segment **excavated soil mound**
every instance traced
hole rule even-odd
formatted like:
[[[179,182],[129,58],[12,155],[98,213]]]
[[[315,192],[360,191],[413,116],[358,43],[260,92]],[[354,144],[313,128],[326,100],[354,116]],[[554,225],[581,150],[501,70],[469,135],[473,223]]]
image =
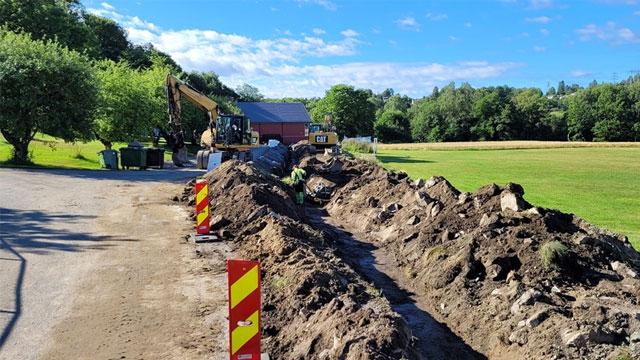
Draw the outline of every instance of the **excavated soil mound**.
[[[627,353],[632,358],[640,358],[637,344],[640,340],[640,279],[640,256],[630,245],[626,238],[595,227],[573,215],[532,206],[523,199],[524,191],[517,183],[503,187],[488,185],[471,194],[459,192],[443,177],[412,181],[403,173],[391,173],[372,163],[342,157],[333,160],[310,157],[301,162],[309,174],[325,179],[336,187],[326,209],[331,216],[375,245],[384,249],[395,262],[397,273],[391,275],[426,302],[426,306],[437,320],[445,323],[475,350],[495,359],[571,359],[580,358],[595,359],[616,358]],[[297,249],[301,244],[305,250],[313,240],[286,241]],[[339,174],[327,171],[336,160],[342,162]],[[284,261],[291,261],[292,257],[283,256]]]
[[[213,222],[232,243],[234,253],[239,257],[261,260],[263,299],[263,348],[273,359],[388,359],[417,358],[411,340],[411,333],[403,319],[391,310],[390,303],[348,266],[336,256],[327,237],[300,221],[303,211],[294,204],[288,189],[277,179],[245,163],[229,161],[204,176],[210,182],[210,197]],[[193,183],[188,185],[184,193],[183,200],[191,200]]]

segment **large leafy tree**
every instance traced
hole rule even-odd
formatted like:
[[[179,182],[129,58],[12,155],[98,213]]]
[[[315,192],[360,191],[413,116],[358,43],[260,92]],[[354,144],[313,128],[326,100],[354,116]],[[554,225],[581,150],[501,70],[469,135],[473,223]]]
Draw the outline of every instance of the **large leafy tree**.
[[[544,119],[548,112],[546,99],[542,94],[541,90],[536,88],[518,90],[513,98],[513,102],[515,110],[514,134],[514,138],[526,140],[536,139],[541,134],[547,131],[544,127],[545,126]]]
[[[260,92],[258,88],[251,85],[245,83],[237,88],[236,91],[240,98],[240,101],[249,102],[258,102],[263,100],[264,96]]]
[[[95,37],[96,43],[95,56],[100,59],[107,59],[115,61],[119,61],[123,57],[130,45],[129,41],[127,40],[126,33],[122,27],[112,20],[105,18],[89,14],[85,14],[85,22],[92,32]]]
[[[166,97],[164,93],[164,79],[169,70],[165,64],[158,62],[148,69],[139,70],[130,68],[125,61],[117,63],[105,59],[97,64],[97,76],[99,87],[99,106],[96,118],[95,134],[104,142],[117,141],[129,141],[135,139],[140,139],[150,135],[153,127],[163,125],[167,122],[166,105]]]
[[[375,106],[369,99],[372,94],[370,90],[356,89],[351,86],[341,84],[331,87],[326,93],[325,97],[320,100],[313,109],[311,114],[315,122],[322,122],[326,115],[331,115],[338,133],[345,136],[370,135],[373,131],[373,124],[375,117]]]
[[[87,50],[92,56],[95,44],[95,38],[89,27],[83,20],[83,11],[79,0],[0,0],[0,25],[12,31],[30,33],[34,39],[44,39],[55,40],[62,45],[81,52]]]
[[[169,55],[157,49],[151,44],[147,44],[143,45],[133,45],[129,46],[122,56],[128,62],[130,66],[136,69],[146,69],[151,68],[160,58],[160,61],[170,67],[172,73],[181,73],[182,69]]]
[[[14,159],[19,162],[28,160],[28,146],[37,132],[43,132],[70,141],[90,138],[97,95],[94,72],[87,59],[78,53],[62,47],[53,42],[32,40],[29,35],[0,30],[0,131],[5,138],[14,148]]]
[[[374,122],[374,132],[376,137],[383,143],[404,142],[408,142],[411,138],[409,122],[408,118],[405,113],[394,109],[390,109],[382,113],[382,115]]]

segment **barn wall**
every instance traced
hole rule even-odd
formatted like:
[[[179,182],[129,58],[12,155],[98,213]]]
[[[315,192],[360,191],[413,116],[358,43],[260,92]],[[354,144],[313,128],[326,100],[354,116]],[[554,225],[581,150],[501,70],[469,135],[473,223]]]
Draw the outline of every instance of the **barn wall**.
[[[301,140],[305,139],[305,127],[306,123],[258,123],[252,122],[252,128],[254,131],[258,131],[262,139],[266,138],[267,135],[279,135],[285,145],[293,144]]]

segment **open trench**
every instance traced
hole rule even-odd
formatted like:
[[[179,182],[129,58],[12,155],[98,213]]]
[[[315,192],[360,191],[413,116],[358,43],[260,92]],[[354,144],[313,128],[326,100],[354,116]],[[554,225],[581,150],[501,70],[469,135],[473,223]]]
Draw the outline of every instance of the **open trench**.
[[[613,353],[623,354],[633,334],[640,333],[637,298],[640,257],[625,238],[596,228],[570,214],[534,207],[523,199],[524,189],[515,183],[500,187],[492,183],[473,193],[461,193],[441,176],[424,181],[410,181],[405,174],[390,172],[362,160],[307,157],[299,163],[309,174],[307,185],[311,197],[329,202],[321,208],[308,201],[304,207],[295,204],[292,189],[278,178],[245,163],[230,160],[203,177],[209,182],[211,211],[219,236],[229,242],[235,257],[261,260],[263,291],[263,345],[275,359],[471,359],[491,357],[496,359],[607,358]],[[571,262],[558,264],[567,272],[544,268],[539,250],[551,242],[571,247]],[[192,181],[184,190],[183,199],[195,203]]]
[[[330,215],[325,209],[311,205],[307,205],[305,211],[308,223],[334,240],[337,245],[337,254],[357,272],[380,291],[380,295],[390,302],[393,310],[402,316],[412,332],[413,340],[420,356],[425,359],[486,359],[486,357],[473,349],[447,327],[433,318],[429,313],[421,295],[412,291],[411,282],[404,277],[393,259],[383,249],[376,246],[367,235],[358,231],[339,219]]]

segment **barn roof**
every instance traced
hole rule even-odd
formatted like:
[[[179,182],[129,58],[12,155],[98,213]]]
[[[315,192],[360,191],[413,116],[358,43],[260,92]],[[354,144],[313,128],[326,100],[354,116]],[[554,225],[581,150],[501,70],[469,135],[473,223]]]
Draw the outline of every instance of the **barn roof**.
[[[238,104],[244,115],[250,119],[252,123],[310,123],[311,119],[303,103],[275,103],[253,102],[239,102]]]

